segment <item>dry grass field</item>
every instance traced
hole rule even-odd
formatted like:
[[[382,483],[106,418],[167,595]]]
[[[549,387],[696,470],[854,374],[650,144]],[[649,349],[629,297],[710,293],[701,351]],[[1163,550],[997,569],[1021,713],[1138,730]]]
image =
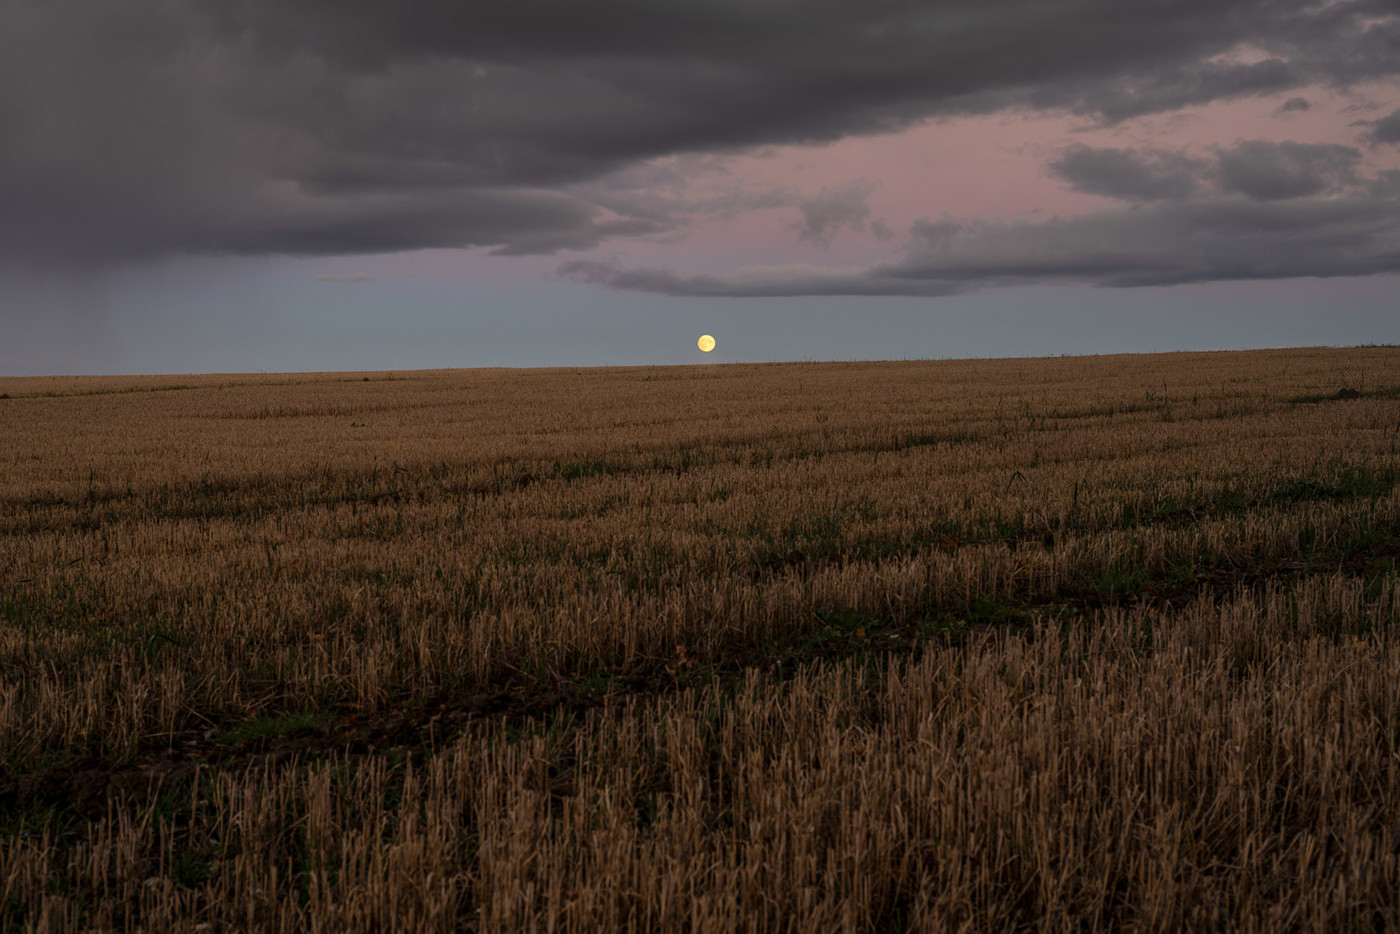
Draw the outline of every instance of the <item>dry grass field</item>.
[[[571,931],[1400,930],[1400,347],[1055,359],[249,376],[2,379],[0,389],[0,930]]]

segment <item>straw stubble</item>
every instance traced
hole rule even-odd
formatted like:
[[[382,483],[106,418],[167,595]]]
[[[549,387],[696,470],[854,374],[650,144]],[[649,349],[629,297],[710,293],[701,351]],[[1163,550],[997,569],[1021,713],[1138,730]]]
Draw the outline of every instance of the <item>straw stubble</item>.
[[[1392,347],[1121,358],[345,375],[6,380],[0,566],[0,910],[8,927],[508,930],[1396,929],[1400,785],[1396,562],[1400,359]]]

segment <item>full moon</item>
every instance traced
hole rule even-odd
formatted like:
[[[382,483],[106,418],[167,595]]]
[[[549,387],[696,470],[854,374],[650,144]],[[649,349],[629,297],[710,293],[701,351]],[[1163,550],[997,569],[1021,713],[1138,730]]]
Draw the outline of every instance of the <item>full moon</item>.
[[[701,351],[708,353],[714,349],[716,343],[714,338],[710,335],[706,334],[701,336],[698,340],[697,345]]]

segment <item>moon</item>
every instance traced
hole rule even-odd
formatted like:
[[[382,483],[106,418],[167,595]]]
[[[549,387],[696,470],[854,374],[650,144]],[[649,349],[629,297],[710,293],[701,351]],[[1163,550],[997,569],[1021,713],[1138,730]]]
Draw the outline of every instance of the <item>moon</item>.
[[[713,350],[716,344],[715,340],[711,335],[705,334],[698,339],[697,344],[700,350],[707,353]]]

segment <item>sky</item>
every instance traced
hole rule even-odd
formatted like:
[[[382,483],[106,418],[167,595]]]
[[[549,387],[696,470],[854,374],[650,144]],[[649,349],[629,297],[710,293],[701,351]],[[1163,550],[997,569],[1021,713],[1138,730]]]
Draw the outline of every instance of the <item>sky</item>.
[[[426,0],[0,0],[0,375],[294,371],[1008,356],[1400,342],[1400,10],[1392,0],[1002,0],[476,0],[458,5]],[[708,356],[694,346],[703,332],[718,342]]]

